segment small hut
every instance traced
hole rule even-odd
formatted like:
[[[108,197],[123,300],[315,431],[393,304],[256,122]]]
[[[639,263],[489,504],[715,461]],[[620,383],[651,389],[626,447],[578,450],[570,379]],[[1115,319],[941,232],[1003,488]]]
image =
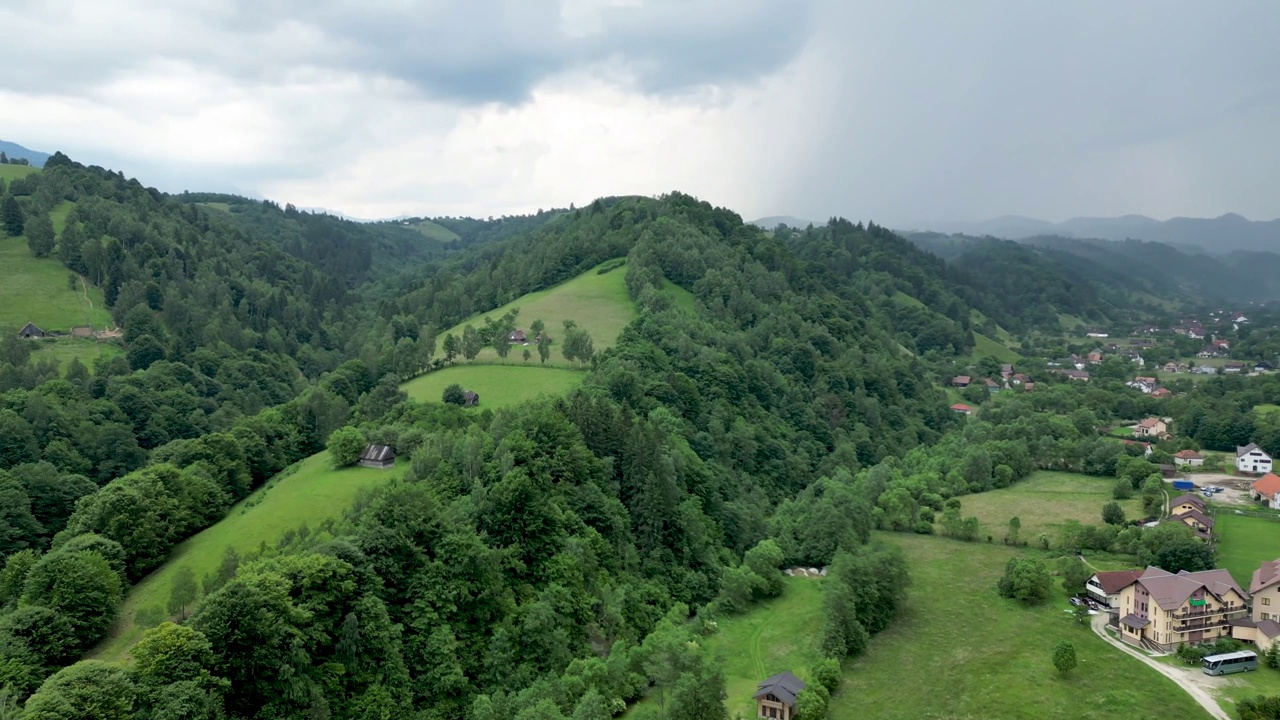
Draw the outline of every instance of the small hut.
[[[467,407],[478,405],[480,401],[480,397],[477,392],[468,390],[464,392],[464,406]]]
[[[508,342],[515,344],[527,344],[527,338],[525,332],[520,329],[513,329],[508,336]]]
[[[18,335],[21,338],[41,338],[46,337],[47,333],[32,323],[28,322],[20,331]]]
[[[784,672],[765,679],[758,684],[758,689],[753,697],[757,702],[757,717],[781,720],[790,720],[794,717],[796,700],[799,693],[805,688],[806,684],[790,672]]]
[[[358,466],[382,469],[388,469],[394,466],[396,456],[394,450],[390,447],[386,445],[370,443],[365,449],[358,461]]]

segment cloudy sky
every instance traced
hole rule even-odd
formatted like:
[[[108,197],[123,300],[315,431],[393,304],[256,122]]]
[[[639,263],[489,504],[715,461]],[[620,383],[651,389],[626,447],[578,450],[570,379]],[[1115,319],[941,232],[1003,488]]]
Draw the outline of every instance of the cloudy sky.
[[[118,169],[165,190],[228,190],[370,218],[412,214],[499,214],[586,202],[599,195],[687,191],[751,218],[779,213],[819,219],[838,214],[905,227],[1018,213],[1057,221],[1075,215],[1212,216],[1232,211],[1257,219],[1280,217],[1280,51],[1280,4],[1273,0],[965,0],[894,0],[274,0],[0,0],[0,138]]]

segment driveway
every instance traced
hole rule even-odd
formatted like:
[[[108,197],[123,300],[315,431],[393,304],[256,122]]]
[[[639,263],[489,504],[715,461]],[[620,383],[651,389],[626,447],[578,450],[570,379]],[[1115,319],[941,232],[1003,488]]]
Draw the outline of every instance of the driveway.
[[[1094,617],[1091,623],[1094,632],[1112,645],[1138,659],[1160,673],[1171,679],[1201,705],[1211,716],[1220,720],[1232,720],[1231,716],[1225,712],[1214,697],[1213,692],[1221,685],[1226,683],[1216,682],[1224,679],[1206,675],[1198,668],[1189,668],[1185,670],[1163,664],[1110,635],[1106,630],[1107,614],[1104,613]]]

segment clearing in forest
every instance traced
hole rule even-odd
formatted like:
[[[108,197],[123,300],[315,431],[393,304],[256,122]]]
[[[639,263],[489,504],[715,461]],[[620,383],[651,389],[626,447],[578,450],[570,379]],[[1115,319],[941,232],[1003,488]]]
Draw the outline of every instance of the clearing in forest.
[[[474,391],[480,395],[480,403],[476,409],[497,408],[520,403],[543,395],[563,395],[583,382],[587,372],[559,367],[540,367],[536,356],[526,365],[470,365],[463,363],[417,377],[402,386],[413,401],[441,403],[444,389],[451,384],[458,384],[465,390]]]
[[[395,468],[384,470],[356,467],[334,470],[327,452],[321,452],[304,460],[277,476],[230,510],[226,518],[178,545],[165,564],[144,578],[128,592],[116,622],[107,638],[91,653],[92,657],[107,660],[122,660],[147,628],[167,619],[164,612],[174,579],[181,567],[189,567],[199,581],[214,572],[221,562],[227,548],[233,548],[243,556],[258,549],[260,545],[274,546],[287,531],[295,530],[304,524],[314,530],[328,520],[339,518],[350,508],[360,490],[377,486],[401,475],[406,464],[399,460]],[[138,611],[159,608],[159,616],[141,627],[136,620]]]
[[[15,332],[30,321],[46,332],[69,332],[73,327],[90,325],[96,330],[104,329],[111,321],[101,290],[91,285],[84,286],[78,280],[74,287],[69,283],[70,271],[55,255],[41,259],[32,256],[25,236],[0,238],[0,330]],[[72,204],[65,201],[50,214],[55,230],[60,232]],[[0,164],[0,168],[24,167]]]

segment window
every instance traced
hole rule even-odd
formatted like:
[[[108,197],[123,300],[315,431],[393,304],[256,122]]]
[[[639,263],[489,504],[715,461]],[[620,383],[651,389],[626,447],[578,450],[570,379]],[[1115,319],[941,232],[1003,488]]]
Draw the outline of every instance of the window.
[[[1270,605],[1270,598],[1268,597],[1263,597],[1262,599],[1261,597],[1262,605]]]

